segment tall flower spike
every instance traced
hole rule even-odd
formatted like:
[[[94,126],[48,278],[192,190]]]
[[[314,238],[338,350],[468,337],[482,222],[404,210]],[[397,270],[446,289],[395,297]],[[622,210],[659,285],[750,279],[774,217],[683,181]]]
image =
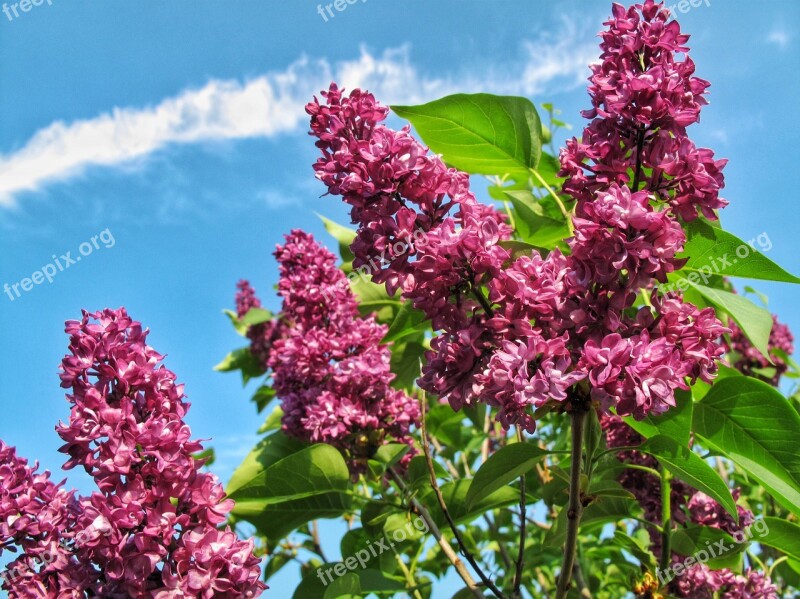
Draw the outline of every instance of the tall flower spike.
[[[203,446],[193,439],[184,419],[190,405],[184,402],[183,385],[176,383],[176,376],[161,363],[162,356],[146,344],[147,332],[122,309],[83,314],[82,321],[67,321],[66,330],[70,335],[70,354],[62,360],[61,386],[70,390],[71,415],[68,424],[60,424],[56,430],[65,442],[61,451],[71,456],[64,468],[80,466],[93,477],[100,491],[82,499],[75,526],[80,531],[99,521],[106,522],[104,534],[78,547],[78,558],[96,566],[96,578],[90,590],[99,596],[184,597],[256,597],[266,588],[260,581],[259,559],[253,555],[253,540],[241,541],[229,528],[219,529],[233,505],[214,475],[201,471],[202,462],[192,457]]]
[[[351,219],[359,227],[352,247],[356,264],[421,309],[441,333],[431,341],[419,385],[447,399],[455,410],[479,400],[499,408],[502,425],[535,429],[532,410],[546,403],[557,405],[589,395],[604,408],[615,406],[620,414],[640,417],[663,412],[675,405],[674,391],[687,388],[686,378],[711,381],[723,350],[716,341],[726,330],[708,309],[701,311],[673,295],[651,294],[652,308],[632,309],[636,297],[683,265],[676,256],[684,249],[685,235],[678,219],[691,220],[700,212],[712,219],[725,202],[719,198],[724,161],[714,160],[710,150],[696,149],[686,135],[686,126],[697,121],[708,83],[694,76],[692,59],[677,60],[675,55],[687,53],[686,37],[661,5],[648,0],[627,10],[616,4],[602,36],[601,64],[594,67],[589,89],[593,107],[584,115],[591,120],[580,142],[574,138],[561,153],[561,175],[567,178],[562,190],[577,200],[569,257],[557,251],[513,258],[500,242],[511,234],[502,217],[492,208],[479,204],[469,190],[467,174],[449,169],[411,136],[408,127],[396,132],[381,124],[389,110],[379,105],[371,94],[357,89],[346,96],[335,84],[306,107],[321,155],[314,167],[320,181],[351,206]]]
[[[264,366],[272,371],[272,380],[283,407],[283,430],[292,436],[308,441],[330,443],[344,452],[354,473],[362,471],[375,450],[389,438],[412,445],[410,429],[419,424],[420,413],[417,401],[389,385],[394,377],[389,368],[390,350],[380,343],[387,329],[372,317],[362,318],[344,273],[336,265],[336,258],[307,233],[297,230],[286,236],[286,242],[275,251],[280,270],[279,293],[283,299],[281,315],[269,325],[272,335]],[[241,284],[237,301],[240,313],[257,302],[249,291],[249,285]],[[253,351],[263,346],[260,335],[253,339]]]

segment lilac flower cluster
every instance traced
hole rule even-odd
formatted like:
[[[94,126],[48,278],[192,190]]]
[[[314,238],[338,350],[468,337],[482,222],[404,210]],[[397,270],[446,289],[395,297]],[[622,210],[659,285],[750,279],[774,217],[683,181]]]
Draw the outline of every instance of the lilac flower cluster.
[[[443,332],[433,339],[419,383],[423,389],[447,398],[455,410],[479,400],[498,408],[501,423],[535,430],[531,409],[553,404],[570,410],[570,400],[592,400],[638,418],[674,407],[674,390],[688,388],[686,379],[712,379],[722,350],[716,340],[726,331],[710,308],[701,311],[672,294],[653,293],[652,308],[632,309],[637,293],[683,265],[676,257],[686,240],[678,218],[693,218],[698,208],[709,216],[725,202],[718,199],[720,161],[711,177],[707,150],[696,150],[685,136],[685,126],[697,120],[706,83],[693,77],[692,61],[675,62],[686,38],[651,0],[626,12],[616,5],[603,40],[603,65],[595,69],[590,89],[595,107],[585,115],[593,119],[580,143],[573,139],[562,153],[562,175],[568,177],[563,189],[577,200],[569,257],[556,250],[544,256],[535,251],[514,259],[501,243],[511,234],[500,213],[475,201],[466,174],[451,169],[410,136],[408,127],[396,132],[381,123],[389,113],[370,94],[357,89],[346,96],[334,85],[306,107],[321,155],[313,168],[330,193],[343,196],[359,229],[352,247],[355,267],[364,267],[393,294],[398,289]],[[375,262],[388,251],[389,260]]]
[[[578,200],[591,202],[598,192],[628,185],[637,193],[640,183],[652,198],[668,203],[674,215],[687,221],[695,219],[698,212],[710,219],[716,219],[715,211],[728,204],[718,196],[724,182],[721,172],[727,161],[715,160],[712,150],[695,147],[686,134],[686,127],[699,121],[700,108],[708,102],[703,97],[710,83],[694,76],[695,66],[688,54],[688,35],[681,33],[678,22],[670,19],[669,11],[660,2],[648,1],[627,8],[615,3],[605,31],[601,32],[601,63],[592,66],[589,90],[593,107],[582,114],[591,120],[580,141],[573,138],[562,152],[562,167],[569,178],[564,189]],[[684,61],[676,60],[676,54],[685,55]]]
[[[253,555],[253,540],[242,541],[228,528],[220,528],[233,506],[214,475],[200,471],[203,462],[192,456],[203,448],[184,421],[189,406],[174,374],[160,363],[163,357],[146,344],[147,332],[122,309],[83,314],[81,321],[67,321],[66,331],[70,336],[70,354],[62,360],[61,386],[71,391],[67,397],[72,406],[69,422],[55,428],[65,443],[60,450],[69,455],[65,470],[81,465],[94,480],[99,490],[80,500],[50,482],[47,475],[36,475],[11,453],[0,472],[4,492],[0,497],[0,533],[25,551],[28,559],[41,555],[43,551],[55,552],[56,558],[19,579],[24,587],[11,586],[13,596],[83,597],[85,592],[92,596],[117,597],[257,597],[266,587],[260,580],[259,559]]]
[[[708,83],[694,76],[694,64],[688,56],[677,62],[676,53],[687,54],[687,37],[662,5],[649,0],[626,9],[617,3],[601,37],[601,63],[592,67],[589,90],[593,107],[582,114],[591,120],[580,141],[571,139],[561,153],[561,175],[567,177],[562,189],[576,200],[575,235],[570,241],[573,268],[584,289],[578,309],[572,312],[596,328],[586,338],[587,348],[582,362],[589,370],[593,396],[601,403],[616,403],[618,414],[640,416],[660,413],[674,405],[674,389],[688,389],[685,379],[711,381],[722,352],[715,341],[726,331],[711,309],[699,310],[675,294],[652,293],[653,310],[642,309],[632,319],[627,312],[637,294],[652,283],[665,283],[667,274],[683,266],[676,257],[686,240],[678,219],[692,220],[700,210],[707,218],[717,218],[714,211],[727,205],[718,195],[723,183],[720,171],[726,162],[714,160],[710,150],[696,149],[686,134],[686,127],[697,121]]]
[[[410,428],[419,424],[420,409],[417,401],[389,385],[394,377],[390,370],[390,350],[380,342],[388,330],[372,317],[360,318],[357,304],[344,273],[337,268],[335,256],[318,244],[310,234],[297,230],[286,236],[286,244],[277,248],[275,255],[280,265],[279,293],[283,300],[281,313],[277,319],[250,329],[253,351],[272,373],[272,381],[283,408],[283,430],[292,436],[308,441],[329,443],[341,449],[349,459],[351,470],[356,473],[364,468],[366,461],[388,437],[411,445]],[[237,296],[237,312],[243,316],[250,308],[261,306],[248,282],[242,281]]]
[[[777,317],[773,315],[773,324],[768,343],[769,358],[764,357],[753,345],[735,322],[731,321],[729,325],[731,332],[729,341],[725,341],[723,345],[731,357],[732,366],[747,376],[753,376],[777,387],[781,377],[789,368],[785,358],[794,352],[794,338],[788,326],[778,321]]]
[[[37,473],[38,465],[29,468],[27,460],[17,457],[15,449],[0,441],[0,557],[6,551],[21,551],[21,555],[6,565],[6,570],[0,574],[0,588],[9,592],[9,597],[56,597],[56,590],[69,590],[70,594],[58,595],[65,597],[84,597],[83,592],[91,587],[94,577],[94,571],[69,551],[69,546],[73,544],[80,510],[75,494],[52,481],[48,472]]]
[[[768,577],[757,571],[749,570],[740,576],[728,569],[712,570],[705,564],[697,563],[683,569],[685,573],[668,583],[671,596],[698,599],[712,599],[718,596],[728,599],[777,599],[777,589]],[[671,482],[671,519],[676,525],[695,524],[720,529],[733,536],[741,533],[754,522],[754,513],[737,504],[738,524],[719,503],[707,495],[674,478]],[[644,520],[660,524],[662,507],[659,478],[647,472],[626,468],[618,479],[624,488],[633,494],[644,510]],[[618,416],[601,414],[600,420],[608,448],[638,446],[645,440]],[[616,456],[623,462],[658,469],[657,459],[635,450],[620,451]],[[651,539],[651,549],[656,556],[661,556],[661,536],[648,527]],[[672,563],[682,563],[685,558],[673,553]],[[739,500],[740,489],[733,489],[733,498]]]

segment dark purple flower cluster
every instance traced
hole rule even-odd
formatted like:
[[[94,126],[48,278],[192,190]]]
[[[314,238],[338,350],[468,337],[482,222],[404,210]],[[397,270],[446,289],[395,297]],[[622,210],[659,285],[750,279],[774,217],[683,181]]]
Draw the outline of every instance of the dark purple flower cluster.
[[[685,568],[683,575],[673,579],[668,585],[671,596],[698,599],[712,599],[718,596],[728,599],[777,599],[777,589],[768,576],[750,569],[740,576],[728,569],[712,570],[702,562]],[[674,478],[671,482],[671,520],[677,525],[692,524],[721,529],[735,538],[754,523],[753,512],[737,504],[738,524],[719,503],[707,495]],[[657,477],[645,471],[625,468],[618,480],[624,488],[632,493],[644,510],[644,519],[655,524],[660,524],[662,507],[660,481]],[[600,415],[600,422],[609,448],[624,447],[629,448],[639,446],[645,439],[617,416],[611,415]],[[618,452],[617,456],[622,462],[657,469],[659,465],[656,459],[633,449]],[[656,556],[661,556],[661,536],[648,527],[651,540],[651,549]],[[686,557],[672,554],[672,563],[682,563]],[[740,490],[735,488],[732,493],[735,500],[739,500]]]
[[[242,541],[228,528],[220,528],[233,506],[214,475],[200,471],[203,462],[192,456],[203,448],[184,421],[189,406],[174,374],[160,363],[163,357],[146,344],[147,332],[122,309],[85,313],[81,321],[67,321],[66,331],[70,336],[70,354],[62,360],[61,386],[70,390],[71,415],[68,423],[55,428],[66,444],[60,450],[70,456],[64,469],[80,466],[94,479],[99,491],[78,500],[50,482],[47,475],[36,475],[11,453],[8,464],[0,468],[0,485],[4,490],[0,504],[0,531],[26,552],[28,560],[49,551],[55,558],[19,579],[23,587],[11,581],[12,596],[67,597],[99,596],[110,597],[257,597],[266,587],[260,580],[259,559],[253,555],[253,540]],[[47,589],[40,594],[30,594],[31,589]]]
[[[569,257],[556,250],[544,256],[535,251],[514,259],[501,243],[511,233],[499,212],[475,202],[466,174],[451,169],[412,138],[407,127],[395,132],[381,123],[389,112],[370,94],[357,89],[345,96],[335,84],[305,108],[311,116],[311,132],[323,154],[313,166],[319,179],[351,206],[351,220],[359,226],[353,247],[355,268],[363,268],[423,311],[441,333],[432,340],[419,384],[423,389],[447,398],[455,409],[479,400],[498,408],[502,425],[516,424],[532,432],[536,426],[531,411],[548,403],[569,407],[567,399],[591,397],[598,404],[638,418],[674,407],[674,389],[688,389],[687,379],[711,381],[723,351],[717,339],[726,331],[710,308],[701,311],[672,294],[652,293],[652,307],[632,308],[638,294],[682,265],[676,257],[686,240],[677,217],[688,218],[682,206],[709,212],[724,205],[707,179],[706,151],[696,151],[686,137],[685,126],[697,120],[706,83],[693,77],[692,61],[675,62],[687,38],[651,0],[626,12],[616,5],[603,40],[603,65],[595,69],[590,89],[594,105],[583,143],[573,140],[562,154],[562,174],[568,178],[563,189],[577,200]],[[699,155],[691,173],[679,171],[690,163],[686,154]]]
[[[695,147],[686,134],[686,127],[698,121],[708,82],[694,76],[695,64],[687,55],[688,35],[681,33],[678,21],[669,20],[669,12],[662,4],[647,0],[626,9],[615,2],[612,17],[605,23],[608,28],[601,33],[601,63],[592,66],[589,90],[593,107],[582,114],[591,121],[580,141],[573,138],[561,153],[563,173],[569,177],[564,189],[577,199],[591,202],[597,194],[615,186],[629,185],[637,193],[641,184],[651,197],[668,203],[675,215],[687,221],[695,219],[699,211],[708,218],[716,219],[715,211],[728,204],[718,194],[724,183],[721,172],[726,160],[715,160],[712,150]],[[685,55],[684,61],[675,60],[678,54]]]
[[[417,401],[389,385],[394,377],[390,370],[390,349],[380,343],[388,328],[377,323],[373,317],[360,318],[357,304],[344,273],[336,267],[336,257],[316,242],[310,234],[295,229],[275,252],[280,268],[279,293],[283,301],[280,316],[257,332],[250,328],[253,347],[266,348],[264,366],[272,371],[272,381],[283,408],[283,430],[295,437],[308,441],[329,443],[344,451],[354,472],[360,471],[377,448],[389,438],[412,445],[410,429],[419,423],[420,409]],[[237,299],[237,311],[243,316],[250,308],[260,306],[249,285],[242,281]]]
[[[732,366],[746,375],[758,378],[774,386],[778,386],[781,376],[789,369],[785,358],[794,352],[794,338],[788,326],[778,321],[777,317],[773,315],[773,324],[768,343],[769,359],[765,358],[753,345],[736,323],[731,320],[728,325],[731,330],[729,342],[725,340],[724,347],[729,352]]]

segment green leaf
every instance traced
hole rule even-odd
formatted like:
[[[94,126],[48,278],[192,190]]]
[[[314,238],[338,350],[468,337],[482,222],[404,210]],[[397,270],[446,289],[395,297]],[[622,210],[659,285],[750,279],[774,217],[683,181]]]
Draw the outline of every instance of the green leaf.
[[[768,343],[773,324],[772,315],[766,310],[757,306],[750,300],[740,295],[694,283],[691,278],[685,279],[707,300],[717,308],[726,312],[730,315],[762,355],[768,356]]]
[[[389,343],[413,334],[419,332],[422,328],[420,325],[425,322],[425,315],[421,311],[414,309],[410,301],[406,301],[400,306],[381,343]]]
[[[258,413],[262,412],[276,396],[276,392],[274,388],[264,385],[258,389],[251,399],[256,405]]]
[[[226,309],[222,311],[230,320],[236,331],[239,335],[244,337],[247,335],[247,331],[248,327],[242,323],[238,317],[237,313],[231,310]]]
[[[193,459],[197,461],[204,460],[203,466],[208,467],[212,465],[216,460],[216,455],[215,450],[212,446],[203,450],[192,455]]]
[[[613,480],[592,480],[586,491],[586,496],[607,497],[612,497],[628,499],[635,499],[635,497],[631,492],[627,490],[619,483]]]
[[[766,534],[753,538],[756,542],[771,547],[780,551],[794,560],[800,561],[800,525],[785,520],[780,518],[770,517],[762,518],[766,528]],[[750,531],[758,525],[758,520],[750,527]]]
[[[549,453],[530,443],[515,443],[506,446],[494,453],[477,471],[466,496],[466,503],[469,508],[476,504],[497,490],[507,485],[532,469],[538,460]]]
[[[675,391],[676,407],[659,416],[648,416],[641,420],[637,420],[631,417],[623,417],[624,422],[645,438],[650,438],[660,434],[667,436],[677,441],[681,445],[688,448],[691,432],[693,405],[691,392],[678,389]]]
[[[568,225],[562,220],[557,220],[536,212],[538,207],[540,213],[542,208],[532,203],[534,198],[529,191],[512,191],[505,194],[514,206],[516,230],[524,242],[548,249],[554,248],[569,236]]]
[[[359,576],[353,572],[348,572],[344,575],[335,579],[326,589],[323,599],[346,599],[362,597]]]
[[[338,241],[339,245],[340,256],[345,263],[353,262],[354,256],[349,248],[356,236],[356,231],[335,222],[317,213],[317,215],[322,221],[328,233]]]
[[[697,272],[702,276],[709,276],[713,274],[792,283],[800,283],[800,278],[789,273],[766,257],[752,246],[734,235],[720,228],[713,227],[701,219],[696,219],[686,226],[687,239],[684,251],[689,260],[681,270]]]
[[[616,545],[626,550],[630,553],[644,565],[654,567],[655,565],[655,558],[649,550],[647,545],[644,545],[634,538],[619,530],[615,530],[612,542]]]
[[[257,433],[262,434],[272,431],[279,430],[281,427],[282,420],[284,413],[280,405],[277,405],[272,411],[258,430]]]
[[[270,540],[279,539],[312,519],[337,517],[350,507],[351,499],[347,492],[350,482],[349,470],[339,451],[328,445],[320,444],[306,447],[275,461],[276,457],[286,452],[288,443],[274,435],[258,446],[237,470],[229,485],[228,495],[237,502],[231,514],[237,518],[248,521]]]
[[[681,445],[673,439],[664,435],[658,435],[649,439],[639,447],[640,451],[646,452],[656,458],[670,473],[716,500],[738,522],[738,514],[735,503],[728,488],[717,472],[712,468],[699,456],[685,446]]]
[[[601,497],[589,504],[583,512],[580,523],[582,533],[588,532],[592,528],[609,523],[632,517],[638,508],[635,500],[621,497]],[[546,533],[543,543],[551,547],[561,547],[566,540],[567,532],[567,518],[568,508],[565,504],[561,509],[553,525]]]
[[[395,464],[411,450],[410,446],[402,443],[387,443],[378,448],[373,458],[388,468]]]
[[[728,567],[739,562],[739,556],[747,547],[747,543],[736,543],[733,537],[721,529],[704,526],[691,525],[685,528],[679,528],[671,533],[672,547],[673,551],[683,556],[696,556],[700,551],[704,551],[711,559],[707,560],[707,564],[713,569]]]
[[[541,153],[541,122],[533,104],[527,98],[484,94],[455,94],[420,106],[391,106],[395,113],[411,122],[425,143],[435,152],[443,155],[445,161],[456,168],[471,174],[496,175],[527,179],[528,169],[537,167]]]
[[[442,494],[449,512],[456,523],[468,523],[487,511],[508,506],[519,502],[519,491],[509,487],[502,487],[480,500],[470,505],[467,504],[467,497],[472,479],[462,479],[444,484],[441,488]],[[435,497],[432,487],[428,486],[421,489],[419,497],[428,507],[433,517],[438,524],[445,524],[444,516]]]
[[[242,324],[249,327],[271,321],[273,317],[271,312],[262,308],[254,307],[249,310],[240,320]]]
[[[279,431],[262,439],[250,452],[234,472],[226,488],[226,493],[229,495],[245,485],[258,474],[282,459],[307,447],[304,443]]]
[[[391,322],[402,305],[400,301],[395,297],[389,296],[384,285],[374,283],[366,277],[361,276],[355,271],[348,276],[350,282],[350,286],[358,301],[359,306],[359,310],[362,315],[375,314],[377,320],[382,323]]]
[[[545,248],[535,246],[528,242],[516,240],[502,240],[497,244],[505,249],[510,251],[512,259],[516,259],[522,256],[531,254],[532,252],[547,253]]]
[[[392,347],[392,353],[390,361],[391,370],[397,377],[391,382],[394,387],[407,390],[411,390],[419,376],[421,367],[420,360],[426,351],[425,346],[417,341],[409,340],[409,341],[397,344]]]
[[[252,353],[249,347],[245,347],[235,350],[230,353],[218,364],[214,368],[215,371],[226,372],[241,371],[243,382],[246,385],[248,381],[264,374],[266,370],[263,366]]]
[[[764,382],[748,377],[729,377],[716,382],[702,400],[695,404],[693,430],[702,438],[705,445],[730,459],[763,485],[782,506],[800,516],[800,455],[797,450],[798,434],[800,430],[800,415],[779,392]]]

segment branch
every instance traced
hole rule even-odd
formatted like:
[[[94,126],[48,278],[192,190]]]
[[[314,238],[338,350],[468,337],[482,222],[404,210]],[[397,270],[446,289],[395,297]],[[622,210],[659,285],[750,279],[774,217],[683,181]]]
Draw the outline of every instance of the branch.
[[[490,303],[483,294],[479,288],[473,287],[472,286],[471,291],[474,297],[477,299],[481,306],[489,317],[492,317],[494,313]]]
[[[328,561],[322,549],[319,535],[318,524],[315,519],[311,524],[311,533],[313,544],[314,550],[320,558],[322,558],[323,562],[328,563]]]
[[[503,594],[489,578],[485,574],[470,551],[468,550],[458,529],[449,512],[438,484],[431,454],[430,447],[425,421],[427,408],[424,394],[420,399],[421,409],[421,433],[423,449],[429,473],[431,485],[440,507],[448,523],[459,546],[461,553],[470,564],[485,586],[499,599],[505,599]]]
[[[516,564],[516,569],[514,579],[513,593],[515,597],[521,597],[520,590],[522,582],[522,576],[524,564],[524,556],[526,533],[526,478],[523,473],[520,477],[520,499],[519,503],[520,511],[520,528],[518,554]],[[523,435],[521,429],[517,428],[517,434],[518,442],[524,442]]]
[[[452,564],[466,585],[476,598],[485,599],[485,597],[472,577],[464,564],[444,537],[428,511],[416,498],[410,496],[410,502],[419,515],[423,519],[445,555]],[[388,468],[387,472],[404,494],[408,494],[406,485],[392,468]]]
[[[499,529],[488,513],[484,515],[484,519],[487,523],[488,528],[496,539],[498,539],[498,545],[501,557],[507,570],[511,569],[513,563],[504,543],[500,542],[500,534]]]
[[[641,163],[644,138],[644,129],[640,128],[637,133],[636,163],[635,167],[634,180],[632,186],[632,190],[634,193],[638,191],[641,173]]]
[[[415,599],[423,599],[418,589],[418,585],[413,575],[396,549],[392,548],[397,562],[404,576],[407,586],[407,590],[412,591]]]
[[[660,563],[662,570],[666,570],[671,565],[671,530],[672,526],[671,519],[671,477],[668,471],[659,465],[661,472],[662,523],[661,528],[661,535],[662,542]]]
[[[583,428],[587,412],[583,406],[573,404],[573,410],[570,414],[572,430],[572,448],[568,510],[567,515],[568,525],[562,566],[557,586],[556,599],[565,599],[570,585],[575,559],[579,526],[582,510],[580,477],[581,473],[583,433]]]

